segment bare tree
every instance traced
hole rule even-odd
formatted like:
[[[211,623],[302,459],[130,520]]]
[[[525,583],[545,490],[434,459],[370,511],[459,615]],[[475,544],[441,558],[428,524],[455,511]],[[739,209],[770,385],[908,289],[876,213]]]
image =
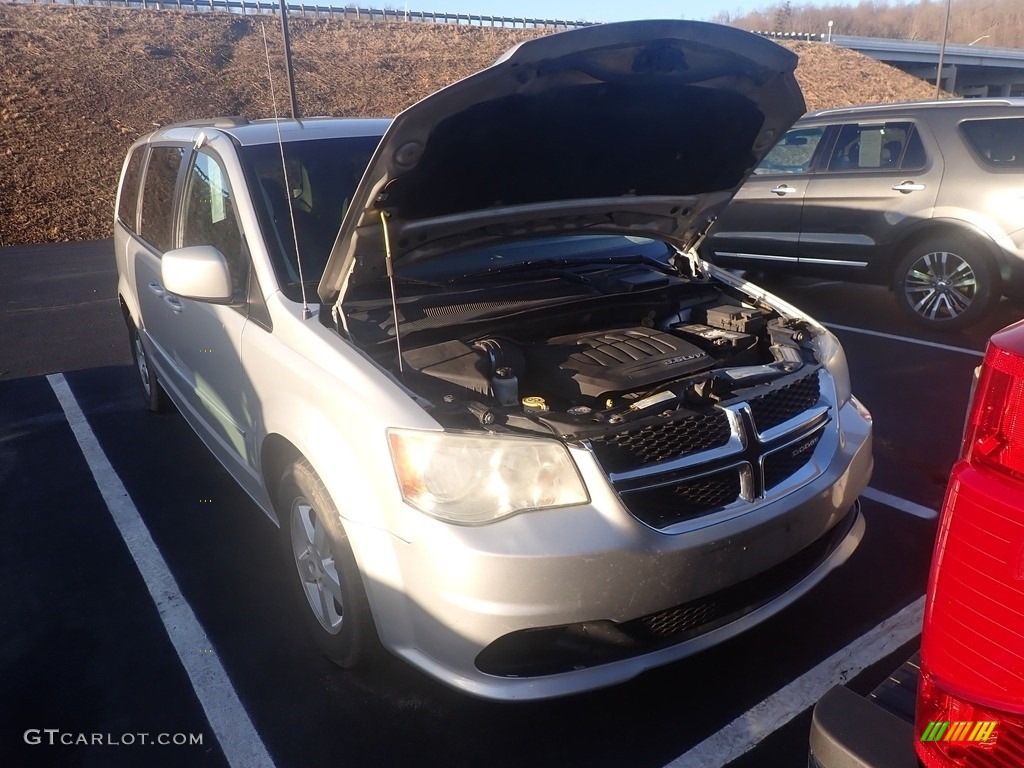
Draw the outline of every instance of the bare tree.
[[[712,20],[746,29],[786,32],[817,32],[826,30],[828,20],[834,20],[836,33],[864,36],[937,41],[941,39],[946,0],[918,0],[912,3],[902,3],[897,0],[863,0],[855,5],[832,4],[819,6],[807,4],[794,5],[790,0],[785,1],[742,14],[719,13]],[[1020,0],[952,0],[950,31],[950,42],[1018,48],[1024,48],[1024,2]]]

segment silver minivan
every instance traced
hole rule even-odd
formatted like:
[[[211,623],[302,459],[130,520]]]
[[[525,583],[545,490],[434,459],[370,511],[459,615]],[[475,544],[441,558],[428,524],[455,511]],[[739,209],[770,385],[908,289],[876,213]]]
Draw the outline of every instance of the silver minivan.
[[[632,22],[591,27],[523,42],[494,65],[423,100],[393,120],[207,120],[161,128],[132,145],[123,167],[114,230],[121,302],[146,403],[155,411],[173,403],[225,468],[276,524],[303,619],[324,653],[343,667],[367,663],[382,647],[456,689],[491,699],[538,699],[610,685],[720,642],[782,610],[849,558],[865,531],[857,500],[872,471],[870,416],[853,396],[843,349],[831,333],[799,310],[695,256],[706,227],[763,155],[803,111],[793,54],[769,41],[734,29],[693,22]]]
[[[976,322],[1003,295],[1024,298],[1024,98],[950,100],[834,109],[810,114],[799,121],[760,163],[715,225],[702,251],[719,266],[840,278],[892,286],[898,306],[917,324],[939,330],[957,330]]]

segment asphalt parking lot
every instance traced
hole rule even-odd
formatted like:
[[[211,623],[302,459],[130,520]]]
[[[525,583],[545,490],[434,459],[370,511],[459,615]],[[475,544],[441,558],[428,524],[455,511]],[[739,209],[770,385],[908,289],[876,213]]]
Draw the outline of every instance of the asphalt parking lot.
[[[956,454],[973,370],[989,333],[1023,316],[1022,308],[1005,302],[981,326],[953,336],[923,334],[907,327],[884,289],[823,281],[762,280],[763,285],[833,326],[846,348],[855,391],[875,418],[875,473],[863,505],[868,533],[853,558],[807,597],[742,637],[614,688],[551,702],[501,705],[466,699],[395,661],[369,675],[341,672],[318,654],[288,596],[276,529],[223,471],[177,414],[155,416],[143,409],[115,296],[116,279],[110,242],[0,249],[0,500],[6,530],[0,540],[0,761],[6,766],[565,766],[804,766],[812,691],[840,681],[867,692],[916,646],[916,625],[943,487]]]

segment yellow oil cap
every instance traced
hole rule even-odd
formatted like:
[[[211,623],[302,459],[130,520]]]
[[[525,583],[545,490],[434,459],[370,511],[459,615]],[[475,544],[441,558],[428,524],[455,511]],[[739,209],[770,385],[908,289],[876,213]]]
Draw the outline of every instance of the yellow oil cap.
[[[529,396],[522,399],[522,405],[527,412],[543,412],[549,410],[543,397],[535,396]]]

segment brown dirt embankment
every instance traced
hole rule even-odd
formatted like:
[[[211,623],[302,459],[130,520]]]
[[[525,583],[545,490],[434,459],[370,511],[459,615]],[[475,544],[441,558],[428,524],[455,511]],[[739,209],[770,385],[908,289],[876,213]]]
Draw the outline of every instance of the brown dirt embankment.
[[[230,113],[262,118],[273,115],[260,21],[265,22],[279,113],[288,115],[279,21],[271,17],[165,11],[14,5],[0,5],[0,216],[0,245],[109,238],[116,181],[126,149],[137,137],[164,123]],[[409,23],[291,19],[295,77],[303,115],[390,116],[438,88],[489,64],[513,44],[543,31]],[[810,109],[869,102],[929,98],[931,86],[854,52],[822,44],[789,43],[802,58],[797,73]]]

